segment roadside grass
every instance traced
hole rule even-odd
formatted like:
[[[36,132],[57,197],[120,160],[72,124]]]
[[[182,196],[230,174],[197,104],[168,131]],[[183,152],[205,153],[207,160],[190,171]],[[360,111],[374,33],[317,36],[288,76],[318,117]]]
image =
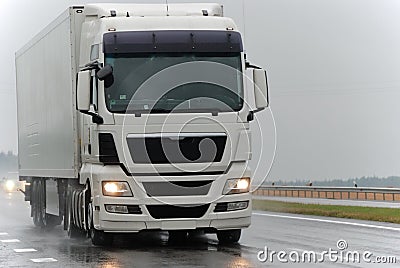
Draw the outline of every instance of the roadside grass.
[[[309,215],[324,216],[342,218],[365,220],[374,221],[394,223],[400,224],[400,209],[392,208],[374,208],[370,207],[348,206],[329,205],[307,204],[296,203],[267,200],[257,200],[253,199],[253,210],[261,210],[275,212],[279,212]]]

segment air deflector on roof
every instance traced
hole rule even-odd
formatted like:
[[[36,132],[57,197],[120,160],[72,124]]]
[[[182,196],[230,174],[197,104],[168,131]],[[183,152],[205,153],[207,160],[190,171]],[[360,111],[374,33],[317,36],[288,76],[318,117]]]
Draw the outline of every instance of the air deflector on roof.
[[[243,48],[240,33],[232,31],[198,30],[193,31],[185,30],[169,30],[165,31],[133,31],[108,33],[104,34],[103,41],[103,53],[154,53],[177,52],[242,52]]]

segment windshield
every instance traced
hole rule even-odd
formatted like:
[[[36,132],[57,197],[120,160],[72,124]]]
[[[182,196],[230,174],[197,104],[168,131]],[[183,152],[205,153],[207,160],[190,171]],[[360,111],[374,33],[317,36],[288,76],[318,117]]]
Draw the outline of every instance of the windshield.
[[[135,112],[152,113],[187,112],[220,112],[239,111],[243,105],[243,86],[241,70],[241,58],[240,53],[187,53],[183,54],[179,53],[119,53],[113,54],[107,53],[105,59],[105,64],[113,66],[113,77],[111,83],[105,83],[106,104],[109,111],[115,113]],[[164,80],[153,82],[151,88],[143,90],[143,84],[159,72],[175,66],[179,67],[174,72],[149,80]],[[189,68],[188,63],[196,63],[195,68]],[[214,82],[218,80],[223,82]]]

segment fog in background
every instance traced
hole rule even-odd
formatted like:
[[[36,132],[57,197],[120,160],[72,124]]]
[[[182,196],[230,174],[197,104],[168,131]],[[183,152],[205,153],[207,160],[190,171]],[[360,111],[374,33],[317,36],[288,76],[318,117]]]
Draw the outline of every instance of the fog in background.
[[[400,2],[395,0],[229,0],[218,2],[224,5],[225,15],[234,18],[244,36],[246,50],[249,61],[268,69],[271,98],[271,107],[276,120],[278,141],[276,158],[268,180],[310,179],[315,180],[369,176],[387,176],[400,174],[400,87]],[[0,72],[0,151],[17,150],[17,136],[14,53],[70,5],[94,2],[109,2],[113,1],[21,0],[0,0],[0,22],[2,26],[0,48],[1,57]],[[264,154],[260,160],[261,168],[257,170],[256,177],[262,178],[268,169],[273,152],[274,131],[270,112],[264,111],[256,116],[262,123],[262,131],[254,131],[254,161],[258,158],[262,141]],[[166,1],[124,1],[119,2],[163,3]],[[216,2],[203,0],[194,2]],[[191,1],[169,1],[170,3]]]

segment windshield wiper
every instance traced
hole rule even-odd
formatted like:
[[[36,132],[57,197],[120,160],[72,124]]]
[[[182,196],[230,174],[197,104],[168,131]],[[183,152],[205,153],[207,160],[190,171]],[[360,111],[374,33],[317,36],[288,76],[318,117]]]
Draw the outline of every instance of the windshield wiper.
[[[136,117],[141,117],[142,114],[163,114],[163,113],[167,114],[172,113],[211,113],[213,117],[214,116],[218,116],[219,112],[223,111],[219,109],[204,108],[192,109],[175,109],[175,110],[160,108],[155,108],[153,109],[136,109],[126,110],[126,113],[131,113],[135,114]]]
[[[149,110],[149,113],[169,113],[173,112],[173,110],[161,108],[157,108]]]
[[[126,113],[131,113],[135,114],[135,117],[141,117],[142,114],[159,113],[171,113],[171,110],[167,109],[155,108],[157,109],[128,109],[127,108]]]

